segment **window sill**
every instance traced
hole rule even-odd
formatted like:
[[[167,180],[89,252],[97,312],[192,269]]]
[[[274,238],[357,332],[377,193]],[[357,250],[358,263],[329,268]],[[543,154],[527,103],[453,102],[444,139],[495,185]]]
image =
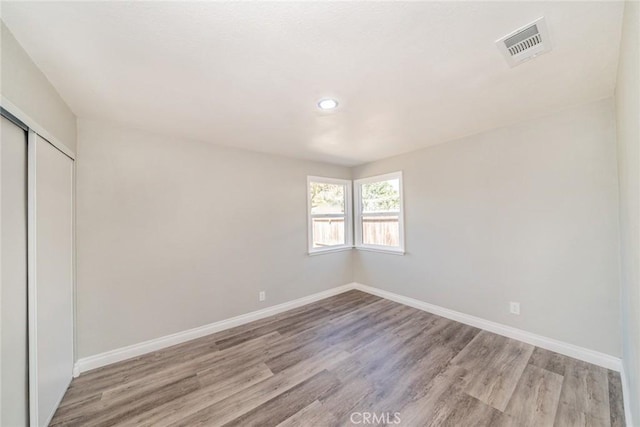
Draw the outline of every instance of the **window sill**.
[[[341,247],[330,248],[317,250],[309,251],[308,254],[309,256],[313,256],[331,253],[337,252],[348,251],[352,250],[354,248],[351,246],[339,246]]]
[[[375,247],[357,246],[359,247],[355,247],[355,249],[365,251],[384,253],[395,255],[404,256],[406,252],[402,249],[391,249]]]
[[[405,251],[401,249],[390,249],[374,247],[366,247],[362,246],[358,247],[354,246],[341,246],[341,247],[326,249],[311,251],[307,252],[309,256],[313,256],[331,253],[338,252],[348,251],[354,249],[371,252],[384,253],[401,256],[405,256]]]

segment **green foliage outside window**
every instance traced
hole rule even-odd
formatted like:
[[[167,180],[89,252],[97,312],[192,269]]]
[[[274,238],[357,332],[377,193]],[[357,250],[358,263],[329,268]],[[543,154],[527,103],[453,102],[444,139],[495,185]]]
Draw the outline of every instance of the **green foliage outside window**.
[[[312,213],[344,213],[344,186],[340,185],[324,183],[311,183],[310,189],[311,195],[311,201]]]
[[[363,212],[375,212],[396,211],[400,211],[400,199],[397,180],[389,180],[387,181],[382,181],[362,185],[362,196]]]

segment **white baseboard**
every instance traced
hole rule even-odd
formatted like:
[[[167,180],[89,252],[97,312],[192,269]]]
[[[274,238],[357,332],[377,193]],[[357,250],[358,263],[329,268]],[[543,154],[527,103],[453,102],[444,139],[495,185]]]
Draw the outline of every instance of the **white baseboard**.
[[[354,283],[354,287],[359,290],[415,308],[453,320],[491,332],[514,339],[590,363],[609,369],[620,372],[622,366],[621,359],[610,355],[539,335],[509,326],[452,310],[422,301],[358,283]]]
[[[75,378],[81,373],[168,347],[267,317],[351,290],[355,289],[456,321],[549,350],[612,370],[620,372],[622,385],[626,420],[628,426],[632,426],[629,396],[629,384],[620,358],[501,324],[394,293],[354,282],[305,297],[199,327],[169,335],[88,357],[79,359],[74,366],[73,374]]]
[[[155,351],[201,337],[277,314],[354,289],[356,285],[352,283],[334,288],[291,301],[206,325],[139,343],[92,356],[81,358],[75,363],[73,372],[75,377],[84,372]]]
[[[620,373],[622,386],[623,400],[624,407],[625,413],[625,419],[627,427],[634,427],[636,424],[633,424],[631,408],[630,393],[628,378],[625,371],[624,365],[622,363]]]
[[[79,359],[74,366],[74,375],[158,350],[267,317],[354,289],[371,294],[472,326],[533,345],[609,369],[620,372],[622,367],[621,359],[613,356],[494,322],[380,289],[354,282],[305,297],[199,327],[165,336],[92,356]]]

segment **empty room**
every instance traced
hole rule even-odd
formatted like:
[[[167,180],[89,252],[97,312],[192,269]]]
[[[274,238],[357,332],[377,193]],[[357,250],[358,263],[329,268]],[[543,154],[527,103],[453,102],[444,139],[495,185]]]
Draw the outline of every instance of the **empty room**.
[[[406,426],[517,427],[572,426],[640,427],[640,2],[636,1],[369,1],[0,1],[0,132],[0,427],[80,426]]]

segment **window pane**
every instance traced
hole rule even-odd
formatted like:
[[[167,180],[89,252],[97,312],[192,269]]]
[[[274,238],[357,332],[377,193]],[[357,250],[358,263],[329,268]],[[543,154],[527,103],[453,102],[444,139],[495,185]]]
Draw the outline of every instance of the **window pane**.
[[[396,247],[400,247],[399,236],[399,216],[392,214],[382,216],[378,215],[374,216],[368,216],[365,214],[362,218],[362,243],[366,245],[391,246]]]
[[[399,179],[393,179],[389,180],[363,184],[361,189],[362,205],[362,213],[368,213],[391,212],[400,212],[400,206]]]
[[[318,248],[337,245],[345,245],[345,223],[344,218],[312,218],[312,224],[313,248]]]
[[[310,184],[311,206],[311,214],[343,214],[345,211],[345,189],[344,185],[338,184],[319,183],[311,182]]]

